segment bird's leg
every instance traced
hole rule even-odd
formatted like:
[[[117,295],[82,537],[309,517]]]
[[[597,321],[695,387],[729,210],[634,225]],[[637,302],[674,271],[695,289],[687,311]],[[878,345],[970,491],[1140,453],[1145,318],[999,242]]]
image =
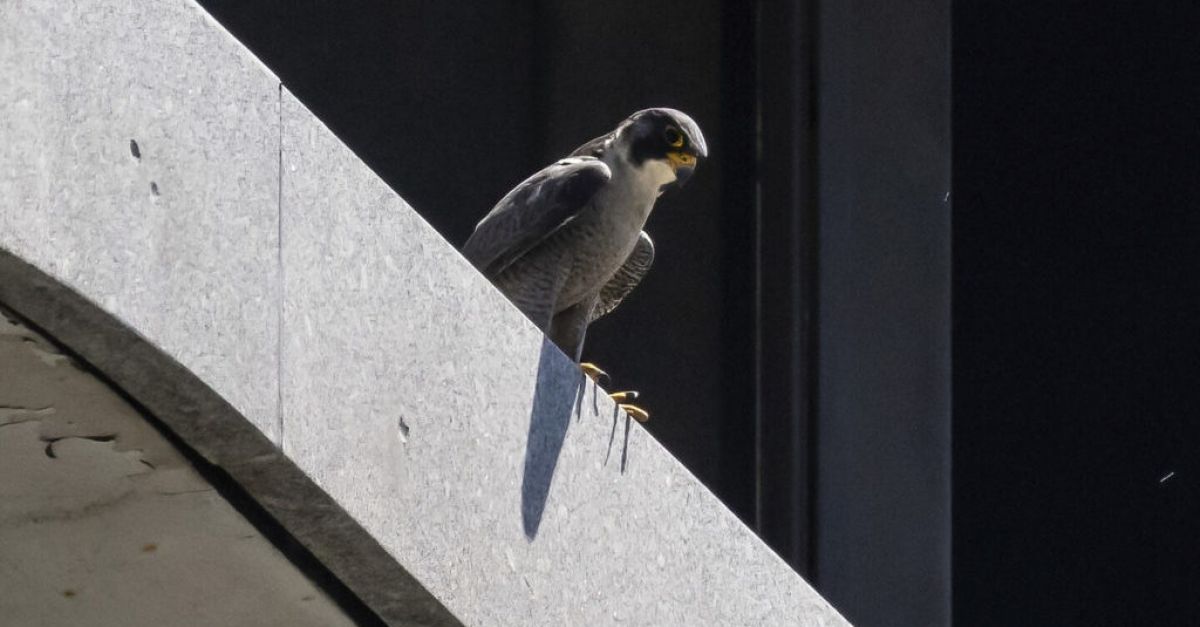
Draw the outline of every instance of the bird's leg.
[[[566,308],[553,316],[547,334],[557,346],[577,363],[579,364],[586,333],[595,299],[593,298]],[[604,372],[591,364],[592,369],[599,373]]]
[[[548,335],[565,352],[578,362],[581,354],[587,327],[591,319],[592,310],[595,304],[595,298],[573,306],[555,315],[551,323]],[[649,418],[649,413],[640,407],[629,402],[636,399],[639,394],[635,391],[622,391],[609,395],[629,416],[640,422],[646,422]],[[607,373],[591,362],[584,362],[579,364],[584,373],[596,383],[600,377],[608,377]]]
[[[612,400],[618,403],[627,403],[625,402],[636,400],[639,395],[638,391],[623,391],[611,393],[608,395]]]
[[[579,362],[586,333],[587,322],[587,312],[582,311],[582,307],[576,305],[556,314],[552,320],[548,334],[555,343],[570,357],[577,363]]]

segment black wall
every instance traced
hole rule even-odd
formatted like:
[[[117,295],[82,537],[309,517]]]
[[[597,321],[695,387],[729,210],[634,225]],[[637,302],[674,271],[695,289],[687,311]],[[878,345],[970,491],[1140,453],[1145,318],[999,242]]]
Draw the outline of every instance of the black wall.
[[[954,390],[954,616],[959,625],[1200,625],[1200,176],[1200,4],[1193,2],[1010,2],[974,0],[956,3],[954,26]]]

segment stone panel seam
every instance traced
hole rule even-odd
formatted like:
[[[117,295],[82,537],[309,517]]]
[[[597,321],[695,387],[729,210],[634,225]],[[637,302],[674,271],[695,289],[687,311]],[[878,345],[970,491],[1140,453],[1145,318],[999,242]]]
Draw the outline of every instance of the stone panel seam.
[[[285,279],[283,239],[284,235],[283,178],[284,174],[283,141],[283,83],[277,82],[277,213],[277,315],[276,385],[277,395],[277,446],[282,453],[285,446],[284,429],[285,425],[284,402],[284,367],[286,286]]]

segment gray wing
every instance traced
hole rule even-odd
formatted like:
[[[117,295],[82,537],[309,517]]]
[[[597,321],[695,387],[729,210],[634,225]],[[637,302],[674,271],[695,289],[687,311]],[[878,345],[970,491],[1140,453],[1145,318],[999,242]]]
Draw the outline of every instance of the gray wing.
[[[609,281],[601,288],[598,301],[592,313],[590,321],[594,321],[616,308],[620,303],[640,282],[652,264],[655,252],[653,242],[645,231],[642,231],[634,248],[624,263]]]
[[[543,169],[524,181],[507,194],[480,222],[462,250],[467,259],[489,277],[494,277],[530,250],[569,222],[585,208],[596,191],[610,179],[612,173],[603,162],[591,157],[576,157],[561,160]]]

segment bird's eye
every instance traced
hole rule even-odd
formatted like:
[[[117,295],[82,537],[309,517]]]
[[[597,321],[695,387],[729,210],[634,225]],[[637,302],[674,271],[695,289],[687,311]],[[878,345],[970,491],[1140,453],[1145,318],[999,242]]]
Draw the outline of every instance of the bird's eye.
[[[684,142],[684,137],[678,130],[672,127],[668,127],[664,133],[664,137],[668,144],[672,147],[678,148],[683,146]]]

